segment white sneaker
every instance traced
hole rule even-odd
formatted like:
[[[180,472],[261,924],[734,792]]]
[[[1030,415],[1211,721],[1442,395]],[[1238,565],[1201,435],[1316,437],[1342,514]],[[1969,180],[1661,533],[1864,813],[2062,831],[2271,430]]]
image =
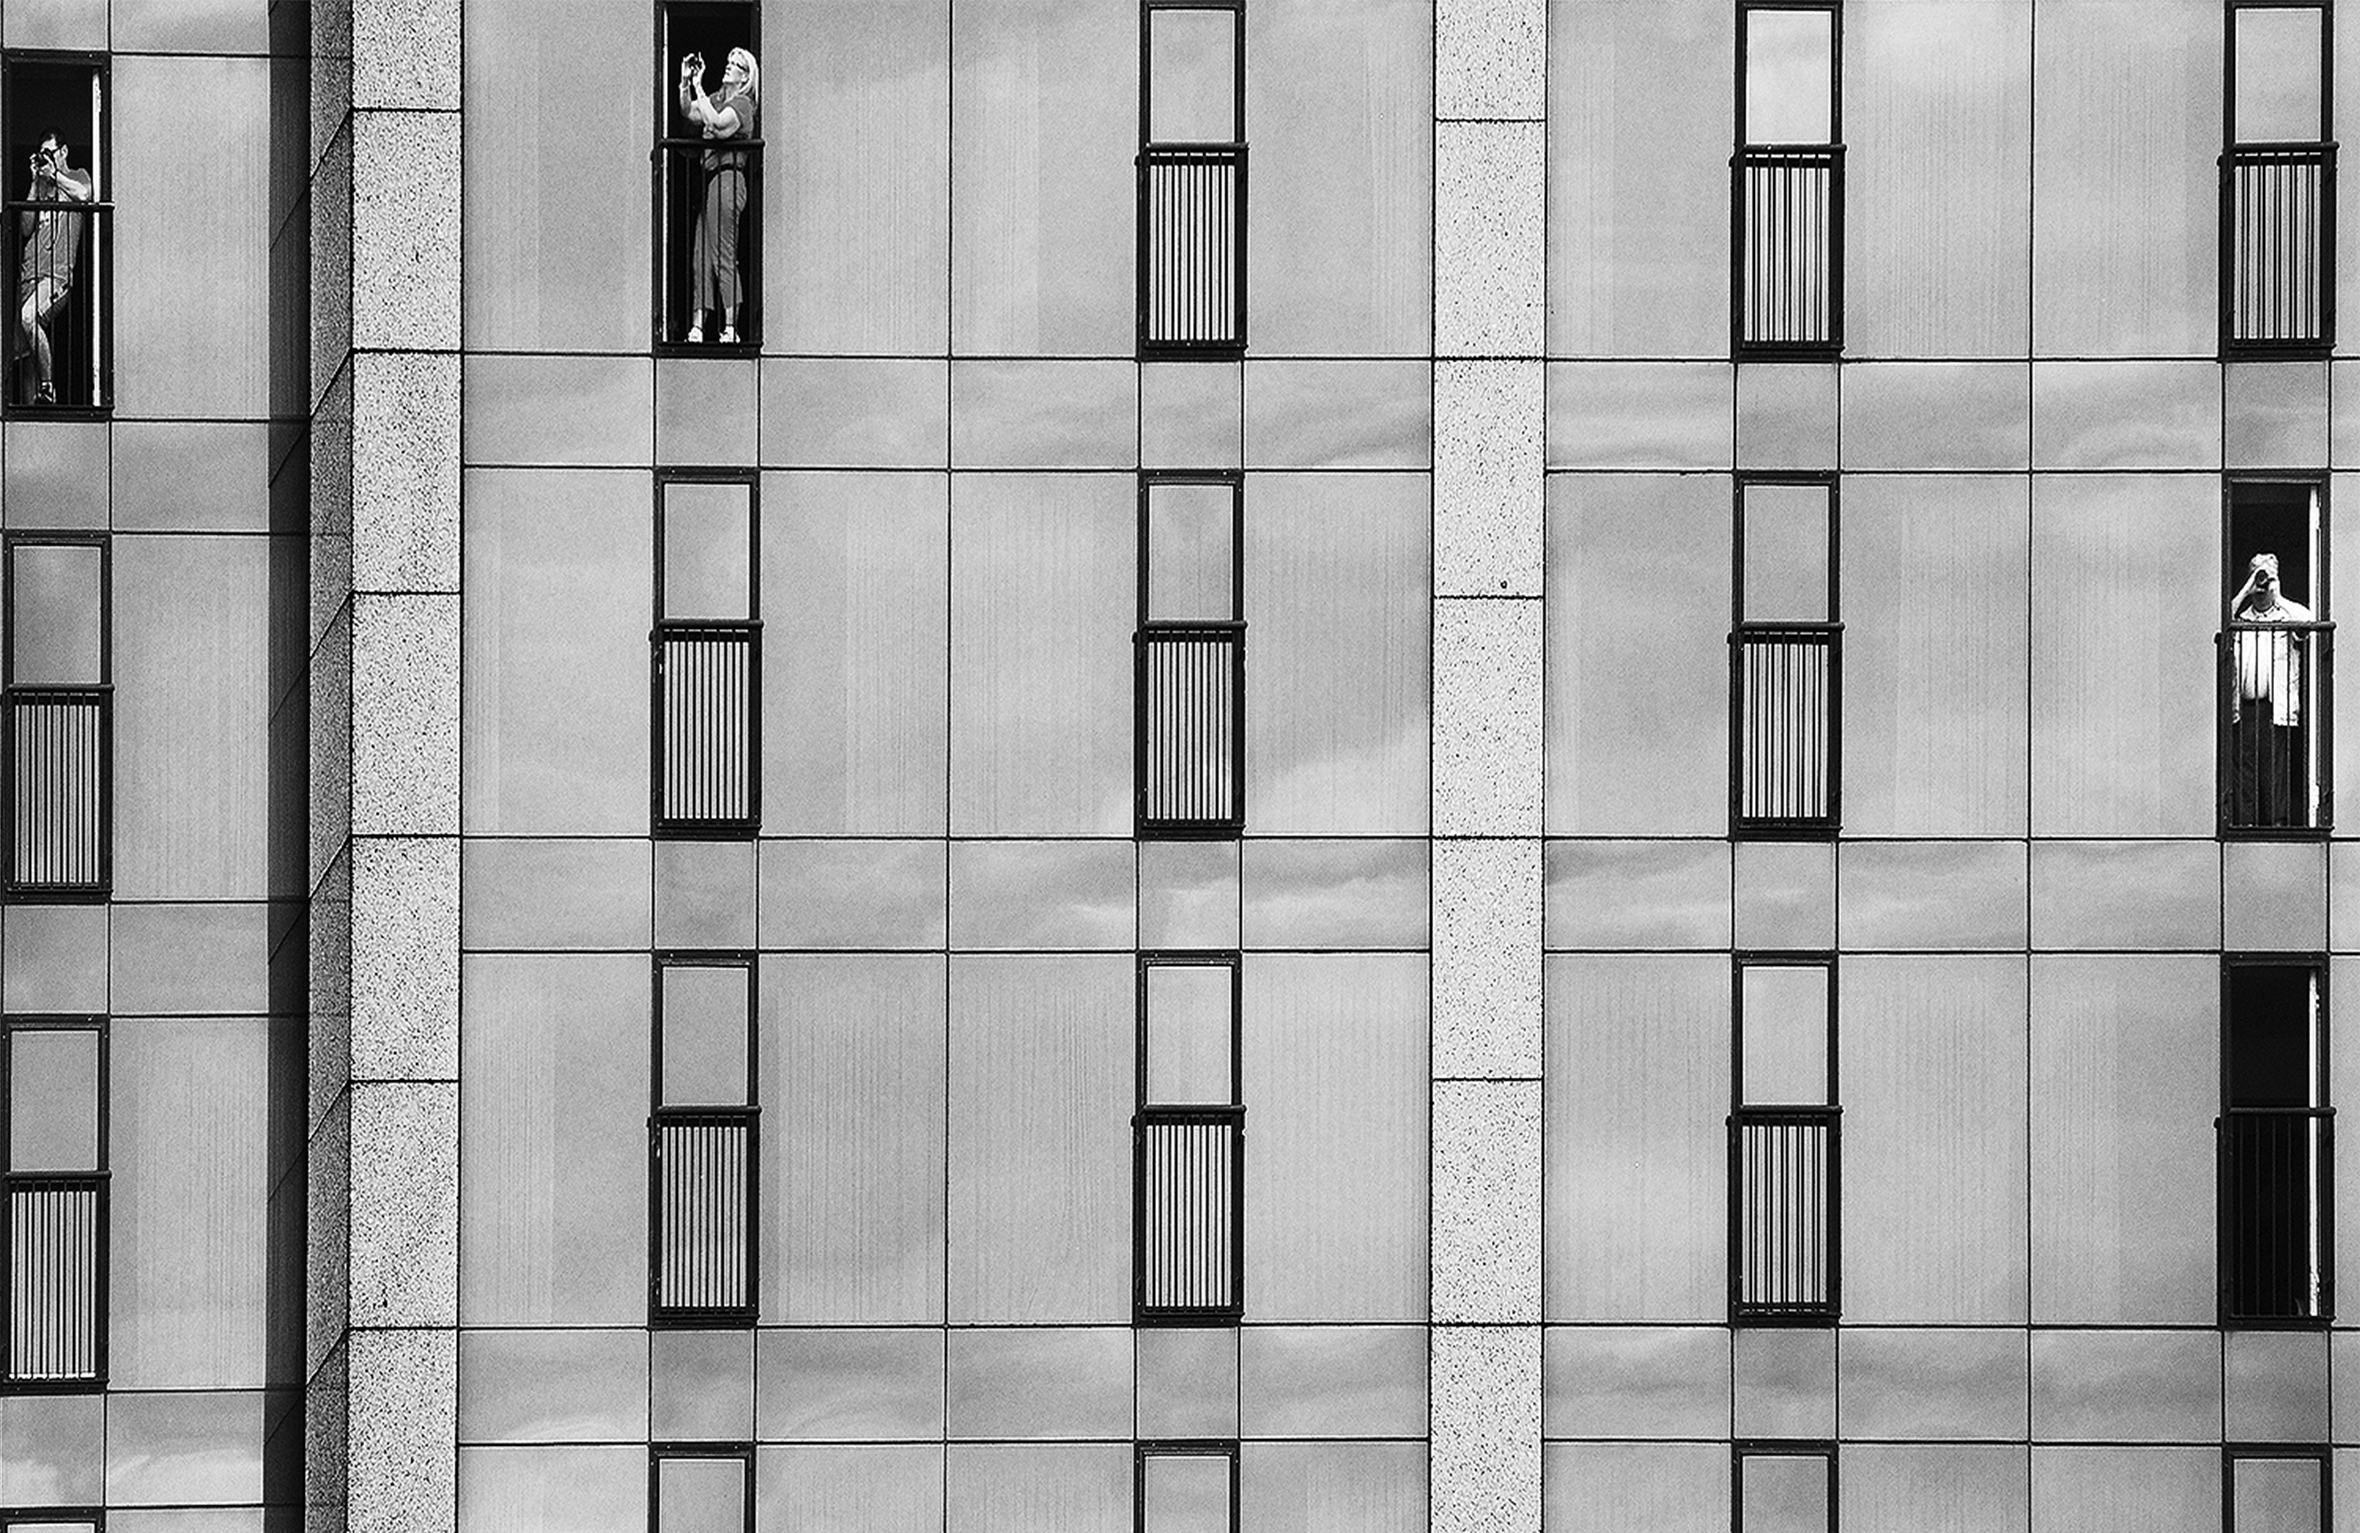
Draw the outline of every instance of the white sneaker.
[[[686,336],[686,344],[701,344],[703,340],[703,334],[700,325],[692,325],[689,329]]]
[[[725,345],[734,345],[739,344],[739,338],[733,327],[722,329],[718,337],[718,344]]]

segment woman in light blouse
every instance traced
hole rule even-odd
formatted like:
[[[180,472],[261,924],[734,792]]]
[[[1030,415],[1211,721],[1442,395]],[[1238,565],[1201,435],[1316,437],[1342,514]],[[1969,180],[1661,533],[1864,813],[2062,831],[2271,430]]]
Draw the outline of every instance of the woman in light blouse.
[[[697,344],[704,340],[703,319],[708,309],[720,309],[719,344],[737,345],[736,321],[743,295],[738,266],[740,227],[749,202],[746,163],[749,151],[714,148],[703,153],[704,199],[694,233],[691,256],[690,326],[685,340]],[[720,92],[709,97],[703,89],[704,59],[693,53],[682,61],[679,94],[682,110],[710,141],[756,139],[760,92],[758,64],[745,48],[732,48],[727,56]]]

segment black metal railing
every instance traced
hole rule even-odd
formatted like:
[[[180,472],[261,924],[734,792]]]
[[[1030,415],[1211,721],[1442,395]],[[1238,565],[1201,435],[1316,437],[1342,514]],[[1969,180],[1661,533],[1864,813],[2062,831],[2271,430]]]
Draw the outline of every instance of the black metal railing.
[[[1135,1117],[1134,1307],[1138,1320],[1183,1323],[1235,1321],[1243,1312],[1244,1110],[1243,1106],[1144,1106]]]
[[[2219,1161],[2220,1312],[2222,1324],[2270,1326],[2323,1323],[2332,1318],[2333,1108],[2235,1108],[2216,1121]]]
[[[15,410],[103,411],[111,407],[111,359],[113,328],[111,273],[112,204],[102,202],[7,202],[13,269],[20,276],[8,325],[11,366],[7,403]],[[48,396],[42,394],[37,352],[19,329],[18,316],[33,292],[23,280],[29,275],[48,286],[41,296],[51,304],[40,325],[51,354]]]
[[[7,1216],[8,1312],[4,1366],[0,1366],[0,1381],[17,1388],[75,1388],[101,1383],[105,1370],[108,1218],[107,1177],[104,1173],[42,1173],[5,1176]]]
[[[2267,835],[2317,833],[2332,825],[2332,623],[2240,623],[2229,623],[2217,640],[2219,660],[2219,722],[2218,785],[2221,828],[2226,832]]]
[[[652,205],[657,244],[653,325],[659,346],[690,346],[689,330],[702,321],[700,344],[721,345],[722,306],[736,302],[735,345],[756,349],[760,345],[762,308],[763,140],[757,139],[666,138],[652,151]]]
[[[1152,623],[1135,634],[1135,809],[1138,834],[1154,836],[1230,836],[1241,831],[1244,817],[1244,623]]]
[[[1246,145],[1240,144],[1148,144],[1138,155],[1137,265],[1139,350],[1144,354],[1236,354],[1246,343]]]
[[[673,1325],[751,1325],[756,1309],[756,1223],[758,1167],[755,1137],[759,1109],[748,1107],[657,1108],[651,1121],[650,1323]]]
[[[1840,1109],[1830,1106],[1743,1107],[1730,1117],[1730,1195],[1731,1309],[1733,1319],[1753,1323],[1831,1323],[1840,1312]]]
[[[2221,156],[2221,336],[2224,351],[2317,350],[2333,342],[2335,291],[2335,143],[2242,145]]]
[[[20,898],[104,898],[111,873],[111,686],[18,685],[7,692],[6,765],[10,814],[8,893]]]
[[[656,835],[679,837],[739,837],[753,834],[759,825],[760,722],[760,623],[698,620],[660,622],[653,635],[654,713],[652,816]]]
[[[1799,351],[1826,352],[1841,349],[1842,338],[1844,148],[1840,145],[1749,145],[1733,157],[1733,268],[1732,321],[1736,349],[1751,352]]]
[[[1734,834],[1760,836],[1832,834],[1840,817],[1841,625],[1825,623],[1761,624],[1743,624],[1732,634],[1731,719],[1731,821]]]

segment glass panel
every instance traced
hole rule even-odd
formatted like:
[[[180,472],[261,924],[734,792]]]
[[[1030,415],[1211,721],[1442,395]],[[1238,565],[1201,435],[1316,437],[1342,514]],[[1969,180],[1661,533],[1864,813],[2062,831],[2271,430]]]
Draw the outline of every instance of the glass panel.
[[[101,665],[103,594],[103,555],[97,545],[18,545],[13,551],[12,606],[13,682],[20,684],[94,683],[103,680]]]
[[[663,485],[663,572],[662,615],[669,619],[723,618],[740,620],[750,616],[751,492],[747,484],[673,482]]]
[[[1225,143],[1237,140],[1237,12],[1229,10],[1157,10],[1150,13],[1150,140],[1160,143]]]
[[[10,1052],[9,1152],[7,1169],[14,1172],[98,1170],[99,1034],[94,1030],[20,1029],[9,1034]]]
[[[1754,484],[1743,488],[1744,581],[1742,614],[1747,621],[1825,622],[1830,620],[1829,491],[1826,485]]]
[[[1835,17],[1833,11],[1748,11],[1744,17],[1746,56],[1745,65],[1746,141],[1751,144],[1804,144],[1832,142],[1834,88],[1833,61]]]
[[[2310,1458],[2263,1459],[2252,1458],[2232,1460],[2234,1510],[2230,1524],[2235,1533],[2321,1533],[2321,1462]]]
[[[1234,972],[1228,965],[1153,964],[1147,968],[1147,1102],[1158,1104],[1233,1102]]]
[[[2322,103],[2324,8],[2306,7],[2235,9],[2233,130],[2236,142],[2313,142],[2324,136]]]
[[[1155,621],[1226,621],[1238,616],[1236,523],[1238,516],[1238,490],[1227,484],[1151,483],[1147,498],[1149,591],[1146,618]]]
[[[1825,1104],[1832,1095],[1828,1066],[1830,972],[1826,967],[1750,965],[1741,970],[1742,1058],[1740,1100],[1746,1104]]]
[[[697,1106],[742,1105],[746,1100],[749,969],[733,966],[667,966],[658,971],[662,982],[662,1102],[666,1105]]]
[[[666,1458],[658,1460],[658,1494],[659,1518],[656,1533],[721,1533],[746,1526],[747,1465],[740,1459]]]
[[[1223,1454],[1152,1454],[1144,1459],[1144,1533],[1229,1533],[1233,1460]]]
[[[1750,1455],[1741,1459],[1741,1486],[1738,1525],[1747,1533],[1826,1533],[1830,1526],[1829,1463],[1824,1457]]]
[[[2315,971],[2302,965],[2232,965],[2228,975],[2228,1107],[2312,1107],[2320,1102],[2316,985]]]

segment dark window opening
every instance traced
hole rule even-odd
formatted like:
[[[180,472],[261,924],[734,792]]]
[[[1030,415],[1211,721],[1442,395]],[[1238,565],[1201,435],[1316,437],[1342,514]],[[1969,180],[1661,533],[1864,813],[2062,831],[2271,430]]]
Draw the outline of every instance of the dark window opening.
[[[1730,1304],[1734,1324],[1833,1324],[1840,1315],[1840,1109],[1837,1105],[1835,964],[1831,955],[1742,955],[1735,964],[1734,1104],[1729,1122]]]
[[[1737,485],[1733,631],[1731,643],[1731,834],[1749,838],[1816,837],[1834,834],[1840,823],[1841,669],[1835,485],[1829,476],[1743,478]]]
[[[752,1447],[745,1443],[671,1443],[650,1445],[650,1533],[753,1533],[755,1503]]]
[[[664,953],[655,957],[650,1168],[650,1320],[658,1326],[736,1327],[754,1324],[758,1303],[758,1032],[754,960],[745,953]]]
[[[0,95],[5,97],[9,188],[7,207],[16,275],[12,311],[7,407],[12,413],[57,412],[102,413],[111,407],[112,271],[111,177],[108,65],[102,56],[29,53],[9,53]]]
[[[1823,0],[1778,0],[1738,8],[1738,143],[1732,161],[1732,348],[1741,355],[1833,354],[1842,348],[1844,157],[1841,120],[1841,11]]]
[[[1238,1444],[1230,1439],[1139,1443],[1135,1468],[1135,1533],[1236,1533],[1239,1523]]]
[[[758,4],[734,2],[662,4],[658,12],[656,122],[660,125],[653,160],[653,210],[657,243],[655,327],[658,349],[757,351],[761,343],[763,187],[762,92]]]
[[[1141,11],[1140,136],[1137,223],[1138,343],[1142,356],[1236,356],[1245,349],[1247,222],[1244,64],[1245,34],[1243,0],[1145,0]]]
[[[0,658],[8,718],[4,748],[9,830],[7,893],[17,900],[89,901],[106,899],[111,878],[112,701],[109,543],[102,533],[9,534],[0,566],[4,566],[8,606],[4,658]]]
[[[2241,1326],[2324,1325],[2333,1314],[2332,1225],[2334,1114],[2327,1102],[2327,1033],[2323,965],[2315,959],[2239,958],[2225,962],[2222,1061],[2223,1114],[2218,1121],[2221,1324]]]
[[[658,838],[751,838],[760,825],[761,626],[759,611],[759,485],[753,472],[666,471],[657,475],[655,617],[652,644],[651,824]]]
[[[1835,1533],[1837,1500],[1837,1457],[1835,1444],[1824,1441],[1776,1440],[1743,1442],[1734,1444],[1733,1533]]]
[[[1241,474],[1151,474],[1141,477],[1139,560],[1139,626],[1135,635],[1135,826],[1141,837],[1234,837],[1244,826],[1245,625],[1242,606],[1243,487]]]
[[[2331,141],[2332,76],[2327,7],[2323,4],[2246,4],[2230,0],[2226,8],[2225,148],[2220,158],[2220,335],[2224,355],[2318,354],[2334,339],[2335,261],[2335,144]]]
[[[2232,480],[2226,490],[2224,625],[2218,642],[2219,818],[2224,835],[2316,835],[2332,826],[2332,623],[2329,619],[2323,482]]]
[[[1240,964],[1235,952],[1142,953],[1138,968],[1137,1109],[1134,1121],[1134,1278],[1136,1318],[1142,1323],[1235,1324],[1243,1315],[1245,1150],[1240,1053]]]
[[[0,1105],[5,1107],[5,1243],[8,1280],[7,1324],[0,1336],[0,1386],[19,1392],[93,1390],[104,1386],[107,1356],[109,1171],[107,1027],[101,1018],[12,1018],[0,1023]]]

